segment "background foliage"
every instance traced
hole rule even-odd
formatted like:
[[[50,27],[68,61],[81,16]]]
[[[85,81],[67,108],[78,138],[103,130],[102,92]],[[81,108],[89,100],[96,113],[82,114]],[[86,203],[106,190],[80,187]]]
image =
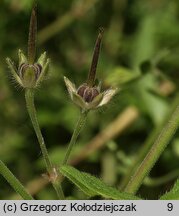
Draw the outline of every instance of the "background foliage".
[[[51,67],[48,80],[40,87],[36,95],[36,103],[39,121],[53,162],[58,165],[63,158],[65,149],[70,139],[79,111],[71,102],[68,96],[63,80],[64,75],[68,77],[78,85],[85,81],[90,64],[95,40],[100,26],[104,27],[105,31],[98,68],[97,76],[103,83],[103,87],[116,86],[122,89],[115,97],[110,105],[100,110],[89,114],[87,124],[81,134],[74,152],[74,158],[80,157],[80,150],[100,132],[105,129],[116,120],[117,116],[123,113],[127,108],[135,106],[136,117],[121,133],[120,131],[104,143],[103,148],[96,150],[90,155],[76,164],[78,169],[92,174],[99,177],[105,182],[118,188],[121,180],[137,155],[139,150],[155,128],[163,122],[169,110],[171,102],[178,90],[179,52],[179,0],[151,0],[137,0],[133,1],[121,0],[84,0],[64,1],[38,0],[38,54],[46,50],[51,60]],[[28,0],[3,0],[0,4],[0,142],[0,157],[24,184],[29,184],[30,190],[35,190],[35,198],[40,199],[54,199],[55,195],[51,187],[46,184],[45,180],[40,178],[44,168],[38,143],[25,108],[24,93],[12,80],[5,62],[5,57],[8,56],[17,61],[17,52],[19,48],[27,52],[27,46],[28,30],[32,1]],[[178,167],[179,163],[179,133],[177,133],[164,153],[155,166],[138,193],[147,199],[157,199],[159,195],[170,189],[179,173]],[[0,181],[0,199],[11,199],[14,192],[1,176]],[[67,180],[64,184],[66,194],[79,199],[87,198],[79,191]]]

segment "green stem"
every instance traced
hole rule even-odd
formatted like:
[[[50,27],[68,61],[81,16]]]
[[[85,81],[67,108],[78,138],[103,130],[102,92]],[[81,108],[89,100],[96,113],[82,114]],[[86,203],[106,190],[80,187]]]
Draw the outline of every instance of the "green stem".
[[[178,96],[175,102],[177,101],[174,111],[168,121],[165,125],[162,130],[159,134],[156,140],[146,155],[144,159],[140,165],[138,167],[131,178],[125,189],[126,192],[130,193],[135,194],[142,183],[144,178],[146,177],[160,156],[164,150],[175,133],[179,125],[179,113]]]
[[[7,181],[18,194],[25,200],[33,200],[33,197],[28,193],[24,187],[20,182],[7,167],[0,159],[0,173]]]
[[[131,177],[134,173],[138,167],[142,162],[148,152],[157,138],[159,133],[160,133],[165,124],[169,121],[168,120],[172,114],[174,109],[176,108],[176,106],[179,102],[179,95],[177,95],[173,102],[172,106],[171,104],[171,109],[169,113],[168,112],[163,122],[154,129],[148,137],[146,141],[142,146],[138,153],[137,154],[135,159],[131,166],[128,170],[124,177],[123,178],[119,186],[121,190],[125,190],[124,189],[127,185],[130,180]]]
[[[37,118],[36,111],[34,103],[34,91],[30,89],[28,89],[25,91],[25,95],[26,103],[29,115],[32,122],[32,124],[36,133],[37,139],[38,137],[38,142],[39,142],[42,153],[45,163],[47,170],[50,174],[52,167],[52,165],[49,158],[47,149],[42,135],[41,132],[38,122]]]
[[[68,161],[69,157],[73,147],[74,146],[81,131],[85,123],[87,115],[88,112],[86,111],[82,111],[79,118],[77,123],[73,132],[73,134],[70,141],[66,154],[62,163],[62,165],[66,165]]]
[[[64,200],[65,198],[61,184],[61,181],[59,177],[59,180],[52,183],[53,186],[59,199]],[[58,176],[60,176],[60,173],[58,169]]]
[[[54,174],[54,168],[50,160],[46,146],[42,135],[38,121],[35,107],[34,102],[34,90],[32,89],[26,89],[25,94],[26,104],[29,115],[33,126],[42,152],[43,157],[46,167],[49,176],[53,178]],[[54,188],[58,195],[59,199],[64,199],[64,196],[63,191],[61,185],[61,184],[58,180],[56,181],[51,181]],[[57,174],[58,175],[59,171]]]

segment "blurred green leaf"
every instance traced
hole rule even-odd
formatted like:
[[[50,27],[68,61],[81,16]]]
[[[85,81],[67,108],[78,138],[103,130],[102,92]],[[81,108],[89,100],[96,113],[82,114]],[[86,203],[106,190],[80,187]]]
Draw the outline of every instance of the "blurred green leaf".
[[[152,55],[154,55],[156,39],[154,35],[155,35],[156,31],[156,23],[158,19],[158,14],[154,13],[154,14],[147,13],[142,20],[140,20],[139,28],[135,36],[135,43],[133,43],[133,51],[129,54],[131,55],[132,67],[136,69],[138,68],[141,63],[149,59],[151,59]]]
[[[82,172],[79,171],[73,167],[69,166],[65,165],[67,166],[62,166],[60,170],[62,174],[68,178],[78,187],[85,193],[90,196],[95,196],[99,195],[105,198],[117,200],[132,200],[141,199],[133,195],[128,194],[124,192],[120,192],[116,189],[107,185],[99,179],[89,174]]]
[[[117,67],[115,68],[111,71],[108,73],[106,74],[109,74],[106,79],[105,82],[107,82],[109,85],[114,86],[119,86],[128,82],[138,77],[140,75],[138,74],[137,74],[133,71],[129,69],[122,67]]]
[[[160,197],[160,200],[179,200],[179,178],[175,183],[172,189],[167,193]]]
[[[150,91],[155,90],[157,86],[157,82],[156,77],[152,74],[148,73],[135,83],[134,92],[135,90],[138,96],[136,98],[137,102],[137,106],[141,109],[145,110],[149,115],[152,119],[155,124],[156,125],[160,124],[163,120],[169,108],[169,105],[165,99],[165,98],[160,97],[151,93]]]

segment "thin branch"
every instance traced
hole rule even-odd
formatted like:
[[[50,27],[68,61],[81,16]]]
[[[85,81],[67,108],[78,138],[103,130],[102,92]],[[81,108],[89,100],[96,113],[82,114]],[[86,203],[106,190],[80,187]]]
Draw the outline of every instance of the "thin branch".
[[[138,118],[139,114],[138,110],[134,107],[130,106],[132,107],[127,107],[123,112],[119,114],[115,120],[111,122],[108,126],[93,138],[89,143],[84,146],[76,157],[70,161],[70,164],[74,164],[73,165],[77,164],[85,159],[96,151],[103,147],[109,140],[114,138],[117,136],[118,136],[127,128]]]
[[[81,112],[80,115],[80,116],[76,125],[72,136],[67,150],[66,154],[62,163],[62,165],[66,165],[69,159],[69,157],[73,147],[74,146],[81,131],[85,123],[87,117],[87,113],[88,113],[86,110],[85,112]]]

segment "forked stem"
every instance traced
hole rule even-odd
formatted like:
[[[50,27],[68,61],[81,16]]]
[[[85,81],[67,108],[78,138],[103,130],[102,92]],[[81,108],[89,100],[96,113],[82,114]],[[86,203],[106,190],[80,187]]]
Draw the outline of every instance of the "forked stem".
[[[26,89],[25,92],[25,96],[27,109],[32,123],[34,129],[42,152],[43,158],[45,163],[49,178],[54,188],[57,193],[59,199],[64,199],[64,196],[60,181],[59,180],[58,176],[59,174],[58,170],[54,167],[53,166],[50,160],[46,146],[42,135],[38,121],[35,107],[34,102],[34,90],[32,89]]]

